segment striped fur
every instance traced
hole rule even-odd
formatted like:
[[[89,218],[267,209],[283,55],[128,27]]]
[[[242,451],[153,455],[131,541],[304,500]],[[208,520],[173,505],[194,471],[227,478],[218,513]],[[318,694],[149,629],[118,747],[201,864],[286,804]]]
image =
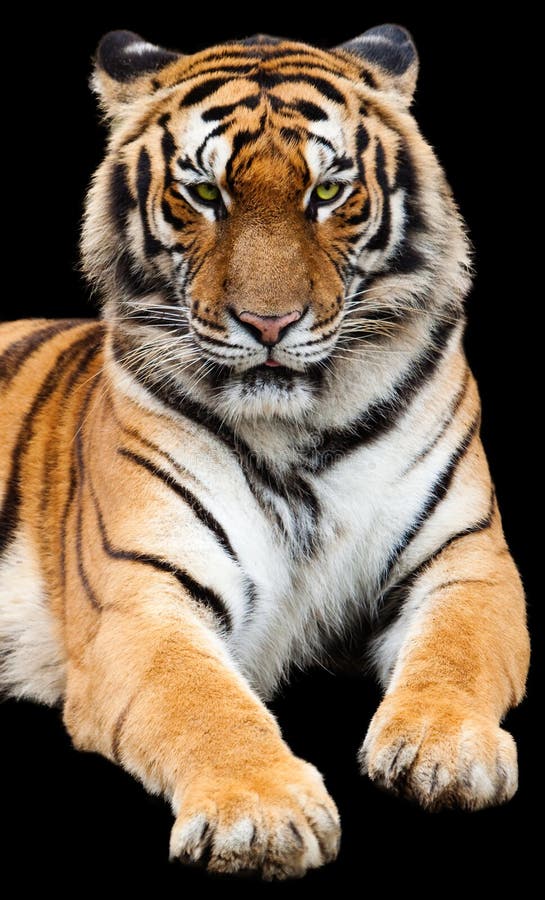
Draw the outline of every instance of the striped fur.
[[[110,33],[99,47],[94,83],[111,126],[108,150],[90,189],[83,235],[84,270],[104,301],[103,321],[13,322],[0,328],[1,429],[0,624],[3,685],[7,693],[63,705],[66,725],[77,747],[103,753],[170,800],[176,815],[170,854],[220,871],[257,870],[266,878],[295,876],[336,856],[339,816],[316,770],[290,753],[264,704],[293,665],[346,660],[373,667],[386,693],[361,748],[361,765],[377,782],[433,808],[446,804],[474,808],[507,800],[517,788],[516,749],[499,720],[523,695],[529,653],[522,588],[507,548],[479,432],[480,400],[462,348],[464,297],[468,289],[468,251],[463,226],[440,166],[409,111],[418,60],[405,30],[384,25],[333,51],[262,37],[221,46],[187,57],[154,46],[127,32]],[[264,345],[240,317],[247,311],[258,316],[297,316],[275,346]],[[331,202],[321,202],[315,187],[322,183],[339,186]],[[218,188],[217,199],[203,202],[196,187],[203,182]]]

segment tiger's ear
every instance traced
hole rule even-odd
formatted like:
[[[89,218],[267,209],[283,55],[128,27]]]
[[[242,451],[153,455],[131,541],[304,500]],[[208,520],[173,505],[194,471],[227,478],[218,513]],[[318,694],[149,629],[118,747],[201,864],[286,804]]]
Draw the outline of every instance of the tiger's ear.
[[[411,101],[415,90],[418,72],[418,55],[410,33],[403,27],[391,23],[369,29],[361,35],[334,49],[347,52],[357,56],[374,67],[373,72],[378,75],[379,87],[396,91],[408,106]]]
[[[153,76],[165,66],[181,58],[180,54],[162,48],[146,41],[133,32],[120,30],[107,33],[101,40],[97,48],[94,71],[92,79],[92,87],[99,96],[102,105],[108,117],[117,117],[124,106],[140,96],[150,93],[153,87]]]

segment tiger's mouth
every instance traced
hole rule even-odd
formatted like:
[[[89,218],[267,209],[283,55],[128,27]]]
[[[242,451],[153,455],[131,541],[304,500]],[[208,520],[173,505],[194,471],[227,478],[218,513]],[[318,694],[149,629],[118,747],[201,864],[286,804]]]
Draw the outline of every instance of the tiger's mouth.
[[[305,369],[296,369],[281,363],[271,366],[264,362],[237,373],[228,367],[222,367],[222,370],[216,373],[216,383],[225,385],[232,384],[238,384],[245,389],[251,389],[255,391],[264,390],[286,392],[301,384],[321,381],[324,375],[324,368],[318,363],[309,364]]]

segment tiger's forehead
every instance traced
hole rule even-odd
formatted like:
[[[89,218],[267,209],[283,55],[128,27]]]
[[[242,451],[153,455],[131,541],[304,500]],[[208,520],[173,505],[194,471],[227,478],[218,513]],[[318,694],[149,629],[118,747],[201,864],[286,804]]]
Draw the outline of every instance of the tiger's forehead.
[[[348,59],[298,43],[263,38],[248,44],[226,44],[183,59],[154,81],[154,88],[171,92],[171,106],[185,119],[184,128],[187,135],[208,130],[216,135],[225,134],[234,123],[240,129],[255,129],[258,122],[261,129],[278,130],[284,140],[299,141],[307,132],[331,142],[339,149],[346,138],[346,131],[357,120],[361,105],[362,77],[370,86],[373,78],[368,71],[362,73],[352,58]]]
[[[221,84],[205,99],[187,106],[182,99],[178,114],[173,118],[171,127],[176,130],[175,137],[185,154],[197,167],[215,173],[225,167],[233,154],[243,154],[251,149],[253,155],[276,157],[287,156],[295,163],[303,148],[308,148],[312,160],[325,162],[344,155],[351,142],[352,122],[347,108],[327,98],[316,96],[316,92],[294,82],[280,82],[272,88],[265,91],[248,78],[233,78]]]
[[[187,88],[186,102],[191,103],[199,93],[202,98],[212,84],[203,82],[203,78],[214,80],[217,85],[232,78],[246,78],[262,89],[268,90],[282,83],[293,81],[313,86],[340,103],[344,102],[343,81],[347,86],[361,83],[376,87],[375,80],[371,72],[350,54],[321,50],[299,42],[262,38],[256,38],[249,41],[220,45],[190,56],[183,57],[158,75],[154,82],[154,89],[178,86]],[[339,85],[334,84],[335,79],[339,80]]]

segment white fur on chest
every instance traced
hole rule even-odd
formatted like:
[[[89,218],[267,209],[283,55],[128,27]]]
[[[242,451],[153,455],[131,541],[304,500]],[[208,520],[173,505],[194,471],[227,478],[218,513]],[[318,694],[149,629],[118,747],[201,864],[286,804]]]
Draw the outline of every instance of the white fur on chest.
[[[357,609],[371,620],[376,612],[380,591],[380,581],[388,564],[392,549],[418,515],[427,489],[437,470],[437,457],[415,470],[411,477],[401,478],[409,458],[410,436],[405,443],[399,433],[351,454],[320,475],[309,479],[320,505],[316,547],[311,554],[297,554],[297,547],[283,546],[272,527],[267,533],[267,545],[259,548],[258,555],[273,564],[273,576],[260,596],[255,616],[246,625],[240,640],[236,640],[236,655],[245,673],[262,694],[268,696],[291,662],[302,664],[318,657],[325,633],[341,634]],[[257,549],[256,536],[248,530],[240,543]]]

